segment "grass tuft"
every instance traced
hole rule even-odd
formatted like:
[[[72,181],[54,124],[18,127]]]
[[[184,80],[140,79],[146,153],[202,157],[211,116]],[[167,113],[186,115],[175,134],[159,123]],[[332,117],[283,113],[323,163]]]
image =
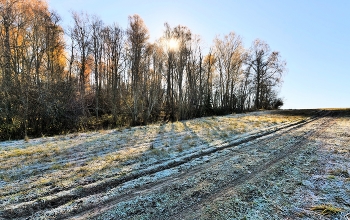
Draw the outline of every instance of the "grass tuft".
[[[64,167],[60,164],[53,164],[51,167],[52,170],[59,170],[63,168]]]
[[[322,205],[318,205],[311,207],[311,210],[314,211],[321,211],[322,216],[323,215],[327,215],[336,214],[342,211],[342,209],[334,207],[335,206],[323,204]]]
[[[192,138],[192,136],[190,135],[186,135],[183,139],[185,141],[193,139]]]
[[[176,149],[178,152],[182,152],[183,151],[183,147],[180,145],[179,144],[176,148]]]
[[[331,175],[344,177],[346,178],[349,178],[350,176],[348,171],[344,169],[334,169],[336,170],[332,170],[329,172]]]

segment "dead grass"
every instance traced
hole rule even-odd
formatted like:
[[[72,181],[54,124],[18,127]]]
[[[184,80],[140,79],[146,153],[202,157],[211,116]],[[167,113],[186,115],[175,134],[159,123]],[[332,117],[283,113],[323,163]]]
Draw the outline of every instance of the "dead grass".
[[[179,144],[176,148],[176,149],[178,152],[182,152],[184,150],[182,146],[180,145]]]
[[[341,209],[329,204],[322,204],[320,205],[312,206],[310,209],[310,210],[315,211],[320,211],[322,215],[330,215],[339,213],[343,210]]]
[[[334,176],[338,176],[348,178],[350,177],[349,172],[347,170],[338,168],[338,169],[333,170],[329,171],[329,175],[330,174]]]
[[[182,139],[185,141],[191,140],[193,138],[192,135],[187,135]]]
[[[151,152],[152,155],[160,156],[164,156],[166,154],[166,150],[165,152],[164,148],[160,148],[162,149],[152,149]]]
[[[5,156],[3,156],[4,158],[17,157],[25,156],[26,157],[31,156],[37,154],[43,153],[44,151],[44,149],[37,147],[39,148],[34,147],[30,147],[30,148],[19,149],[15,149],[10,151],[5,151],[1,152]]]

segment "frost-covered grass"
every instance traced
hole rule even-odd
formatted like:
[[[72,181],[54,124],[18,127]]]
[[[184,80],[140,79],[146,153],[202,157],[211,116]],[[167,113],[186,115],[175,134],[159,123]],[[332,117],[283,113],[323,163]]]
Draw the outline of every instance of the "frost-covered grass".
[[[191,216],[192,219],[343,219],[345,220],[350,218],[350,121],[350,114],[346,117],[341,117],[336,119],[334,124],[328,127],[320,134],[310,139],[308,145],[303,145],[300,153],[293,155],[286,160],[272,168],[272,171],[257,176],[252,180],[235,188],[233,191],[226,192],[224,196],[202,205],[202,209],[198,215]]]
[[[59,136],[25,140],[0,142],[0,209],[21,203],[34,201],[71,190],[75,192],[87,185],[100,182],[110,178],[121,178],[159,164],[196,152],[201,151],[230,142],[256,132],[284,125],[305,119],[308,115],[288,115],[273,111],[265,111],[246,114],[235,114],[220,117],[216,116],[172,123],[103,131],[72,134],[64,136]]]

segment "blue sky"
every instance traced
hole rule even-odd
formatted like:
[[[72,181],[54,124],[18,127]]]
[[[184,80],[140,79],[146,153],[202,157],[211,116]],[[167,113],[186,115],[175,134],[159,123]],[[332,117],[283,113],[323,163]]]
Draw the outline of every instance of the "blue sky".
[[[129,15],[138,14],[142,17],[150,32],[151,40],[159,38],[164,30],[164,23],[168,22],[171,26],[184,25],[190,28],[193,33],[201,36],[204,46],[209,48],[215,36],[219,35],[223,36],[233,31],[242,37],[246,48],[249,48],[254,39],[258,38],[267,42],[273,50],[278,50],[287,62],[288,71],[284,76],[284,82],[280,90],[280,96],[284,98],[285,102],[284,108],[315,108],[350,107],[350,48],[350,0],[252,0],[247,1],[219,0],[133,0],[49,0],[49,7],[60,14],[63,20],[62,25],[67,28],[71,21],[71,11],[82,11],[99,16],[107,24],[118,23],[121,27],[126,28]]]

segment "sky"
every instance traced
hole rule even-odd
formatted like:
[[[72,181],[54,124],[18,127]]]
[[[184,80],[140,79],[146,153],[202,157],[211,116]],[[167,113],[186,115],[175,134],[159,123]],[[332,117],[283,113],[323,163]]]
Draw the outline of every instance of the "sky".
[[[287,71],[283,77],[283,83],[280,89],[280,96],[284,101],[283,109],[328,108],[350,108],[350,102],[350,43],[350,1],[345,0],[245,0],[98,0],[49,0],[49,7],[60,15],[62,19],[62,24],[65,28],[72,25],[71,11],[85,12],[91,15],[97,15],[107,24],[116,23],[126,29],[129,15],[137,14],[141,16],[149,30],[151,41],[160,38],[164,30],[164,23],[168,22],[171,27],[182,25],[186,26],[195,34],[199,35],[203,42],[203,46],[208,49],[217,35],[222,37],[233,31],[242,37],[245,48],[249,48],[254,40],[258,38],[268,43],[273,51],[279,51],[282,57],[287,63]]]

